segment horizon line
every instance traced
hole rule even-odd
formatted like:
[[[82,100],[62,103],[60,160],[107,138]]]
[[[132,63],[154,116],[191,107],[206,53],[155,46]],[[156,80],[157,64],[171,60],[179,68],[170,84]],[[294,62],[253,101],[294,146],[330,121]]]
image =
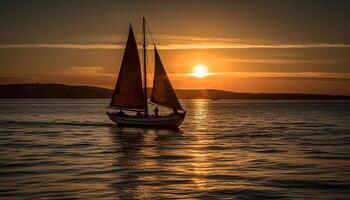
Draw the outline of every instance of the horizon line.
[[[336,94],[316,93],[307,93],[287,92],[247,92],[249,91],[242,92],[238,92],[230,90],[218,89],[213,88],[193,89],[174,88],[174,90],[212,90],[228,92],[235,93],[239,93],[258,94],[292,94],[296,95],[300,94],[311,95],[319,95],[338,96],[343,96],[350,97],[350,95],[344,94]],[[1,84],[0,82],[0,86],[9,85],[41,85],[39,84],[46,85],[63,85],[71,87],[93,87],[105,89],[110,90],[114,90],[114,88],[110,88],[92,85],[83,85],[85,84],[79,85],[73,85],[62,83],[55,83],[43,82],[45,83],[35,82],[30,83],[26,82],[28,83],[23,83],[5,84]],[[148,87],[147,89],[152,89],[152,87]]]

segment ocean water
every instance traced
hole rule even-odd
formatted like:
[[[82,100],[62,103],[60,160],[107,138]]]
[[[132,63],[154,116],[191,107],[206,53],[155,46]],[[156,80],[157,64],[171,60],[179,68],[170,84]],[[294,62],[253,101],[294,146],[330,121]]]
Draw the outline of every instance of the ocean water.
[[[108,100],[0,100],[0,199],[167,199],[335,199],[350,199],[350,101],[283,101],[241,100],[183,100],[183,106],[189,111],[186,120],[178,130],[131,128],[115,126],[105,115]]]

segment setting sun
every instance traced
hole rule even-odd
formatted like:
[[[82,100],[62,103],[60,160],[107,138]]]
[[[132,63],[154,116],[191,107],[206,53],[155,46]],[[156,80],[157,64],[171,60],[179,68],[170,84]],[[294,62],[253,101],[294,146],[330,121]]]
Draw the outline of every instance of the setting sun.
[[[202,65],[196,65],[193,70],[193,71],[192,75],[196,77],[201,78],[208,76],[208,71],[206,66]]]

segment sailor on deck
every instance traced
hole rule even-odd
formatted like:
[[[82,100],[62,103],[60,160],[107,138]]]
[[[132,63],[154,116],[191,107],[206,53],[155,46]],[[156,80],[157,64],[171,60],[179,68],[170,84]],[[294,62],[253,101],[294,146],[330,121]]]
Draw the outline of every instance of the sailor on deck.
[[[174,115],[178,114],[178,111],[176,107],[173,107],[173,113]]]
[[[159,110],[157,106],[154,110],[155,116],[156,117],[160,116],[159,115]]]

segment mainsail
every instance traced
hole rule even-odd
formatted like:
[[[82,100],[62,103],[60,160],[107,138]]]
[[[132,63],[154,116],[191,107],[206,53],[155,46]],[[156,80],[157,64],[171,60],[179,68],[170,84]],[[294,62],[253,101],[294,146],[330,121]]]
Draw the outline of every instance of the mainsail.
[[[110,104],[111,107],[116,107],[138,109],[144,109],[145,107],[143,90],[142,85],[141,68],[140,63],[137,46],[133,32],[131,26],[130,27],[128,38],[125,51],[124,52],[123,58],[118,77]]]
[[[156,48],[154,49],[155,55],[155,65],[154,76],[153,87],[150,101],[159,105],[171,108],[175,108],[180,110],[184,110],[183,109],[178,99],[169,79],[161,61],[160,57]]]

